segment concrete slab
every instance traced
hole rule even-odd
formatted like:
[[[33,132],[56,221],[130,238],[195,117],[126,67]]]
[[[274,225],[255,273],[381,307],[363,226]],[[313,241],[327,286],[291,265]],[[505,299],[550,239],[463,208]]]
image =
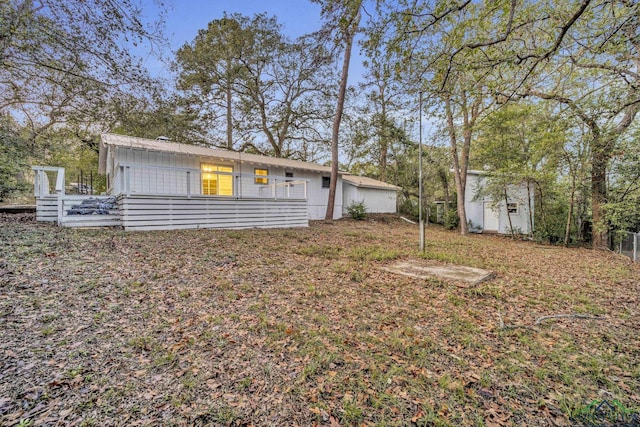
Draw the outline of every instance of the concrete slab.
[[[494,278],[496,273],[490,271],[466,266],[452,265],[439,265],[427,264],[427,261],[410,260],[408,261],[401,261],[381,268],[392,273],[420,279],[439,278],[463,282],[472,285],[476,285]]]

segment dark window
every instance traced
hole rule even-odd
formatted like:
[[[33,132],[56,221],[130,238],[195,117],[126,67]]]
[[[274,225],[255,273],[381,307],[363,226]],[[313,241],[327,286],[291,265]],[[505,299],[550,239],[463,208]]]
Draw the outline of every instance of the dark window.
[[[330,188],[330,177],[327,177],[323,176],[322,179],[322,188]]]
[[[285,172],[285,177],[288,178],[292,178],[294,177],[293,172]],[[287,179],[286,182],[289,182],[293,180]]]

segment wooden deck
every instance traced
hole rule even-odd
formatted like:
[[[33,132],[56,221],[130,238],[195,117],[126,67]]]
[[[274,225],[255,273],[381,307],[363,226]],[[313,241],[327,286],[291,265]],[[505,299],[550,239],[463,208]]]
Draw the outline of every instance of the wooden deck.
[[[192,193],[191,186],[196,189],[200,179],[194,180],[191,174],[198,174],[199,170],[154,167],[154,171],[162,170],[174,173],[165,179],[174,178],[186,185],[178,194],[151,194],[149,188],[139,188],[131,183],[131,175],[145,166],[127,164],[121,167],[122,172],[117,191],[112,189],[118,196],[93,196],[64,194],[64,168],[34,166],[36,177],[34,192],[36,199],[36,215],[38,221],[53,222],[65,227],[101,227],[122,226],[127,231],[203,228],[222,228],[227,229],[308,227],[307,180],[289,180],[285,177],[269,176],[270,185],[255,185],[255,179],[261,177],[251,174],[229,174],[230,179],[239,181],[232,191],[233,196],[212,196]],[[48,173],[54,175],[56,184],[53,193],[50,187]],[[239,184],[243,179],[253,184],[244,188]],[[176,186],[164,185],[163,189],[176,189]],[[160,181],[154,184],[156,189]]]
[[[283,228],[308,226],[308,207],[305,199],[238,199],[226,197],[198,196],[174,196],[122,195],[117,197],[116,208],[104,214],[70,215],[69,210],[84,199],[98,196],[79,196],[65,195],[60,197],[51,195],[37,198],[37,221],[55,222],[64,227],[109,227],[120,226],[129,231],[211,228],[231,229],[252,228]]]

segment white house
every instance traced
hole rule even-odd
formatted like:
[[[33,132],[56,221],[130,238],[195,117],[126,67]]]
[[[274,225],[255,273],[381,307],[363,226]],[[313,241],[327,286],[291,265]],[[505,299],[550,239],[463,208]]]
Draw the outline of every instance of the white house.
[[[470,223],[469,230],[473,232],[491,232],[503,234],[510,234],[512,229],[517,233],[528,234],[533,230],[534,198],[533,189],[524,184],[507,186],[507,197],[496,202],[484,191],[488,182],[491,178],[484,171],[468,170],[465,196],[465,207],[467,218]]]
[[[172,229],[183,228],[215,228],[286,227],[307,226],[309,220],[324,219],[327,207],[331,168],[312,163],[202,147],[166,141],[154,140],[111,134],[102,134],[100,143],[99,172],[107,177],[107,195],[115,201],[109,215],[79,217],[74,213],[87,211],[77,206],[79,196],[70,197],[57,187],[57,194],[49,194],[46,175],[51,168],[36,167],[36,198],[41,220],[56,220],[62,225],[86,225],[90,222],[104,222],[106,226],[118,223],[128,230]],[[373,192],[365,199],[369,212],[396,212],[388,206],[399,188],[371,179],[365,187],[357,182],[348,185],[367,189],[390,193],[385,197]],[[343,173],[339,173],[333,219],[342,217],[344,202],[350,203],[352,199],[343,195]],[[361,192],[357,197],[368,196]]]

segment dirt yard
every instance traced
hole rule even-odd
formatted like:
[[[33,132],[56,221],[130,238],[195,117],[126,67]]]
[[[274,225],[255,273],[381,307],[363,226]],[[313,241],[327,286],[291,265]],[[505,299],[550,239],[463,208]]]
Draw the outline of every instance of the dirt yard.
[[[435,228],[427,229],[427,252],[417,253],[418,228],[394,218],[361,221],[318,222],[305,229],[220,231],[208,230],[127,233],[116,230],[72,230],[34,223],[30,215],[2,215],[0,226],[0,426],[216,425],[253,426],[307,425],[532,426],[565,425],[593,401],[615,401],[629,413],[640,409],[640,268],[622,256],[583,249],[554,247],[490,236],[465,236]],[[436,264],[453,263],[495,271],[495,280],[475,286],[440,280],[420,280],[383,271],[381,267],[394,261],[424,259]]]

